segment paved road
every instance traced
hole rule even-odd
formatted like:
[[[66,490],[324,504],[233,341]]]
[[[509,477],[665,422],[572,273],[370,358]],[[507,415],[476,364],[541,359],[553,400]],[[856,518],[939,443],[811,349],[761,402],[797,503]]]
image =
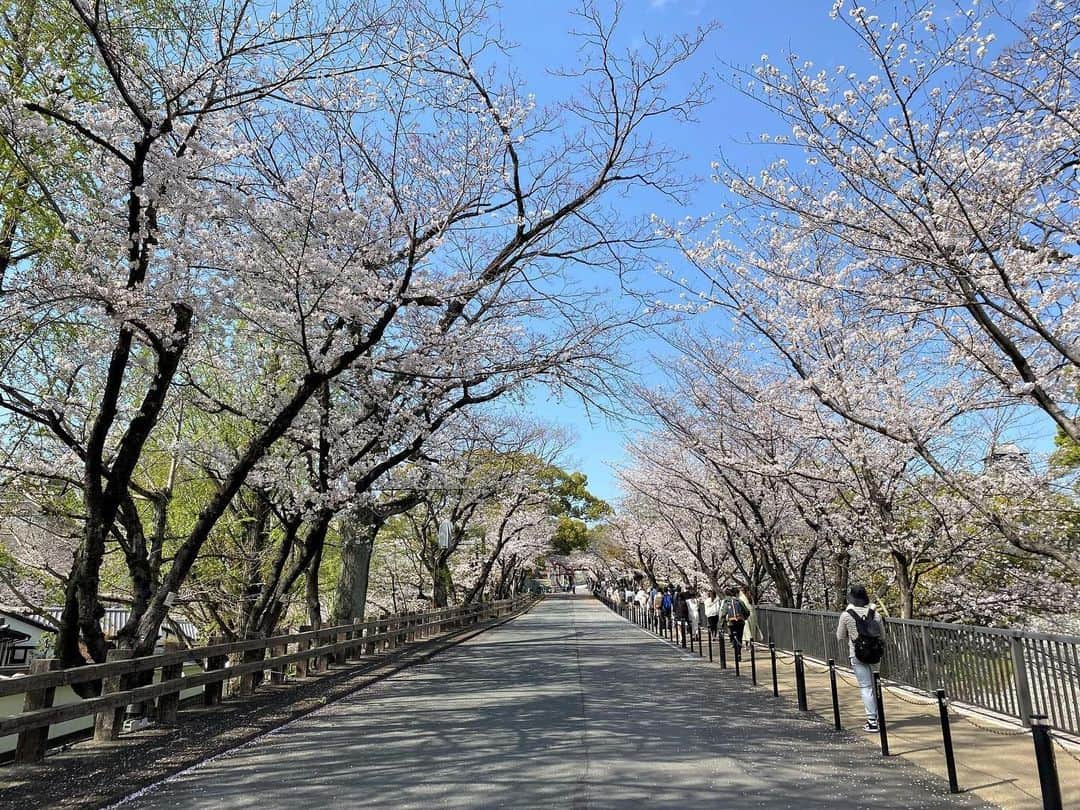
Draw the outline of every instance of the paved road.
[[[329,706],[251,744],[176,777],[124,806],[130,808],[165,808],[438,807],[589,808],[666,807],[888,809],[983,807],[969,798],[951,799],[933,777],[901,760],[882,760],[871,743],[832,733],[824,723],[800,716],[761,691],[703,664],[637,630],[589,598],[550,598],[513,622],[479,636],[421,665]]]

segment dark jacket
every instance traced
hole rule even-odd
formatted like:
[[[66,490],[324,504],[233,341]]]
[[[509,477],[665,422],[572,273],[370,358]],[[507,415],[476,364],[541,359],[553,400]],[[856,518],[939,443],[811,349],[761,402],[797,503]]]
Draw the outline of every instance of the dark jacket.
[[[727,596],[721,601],[721,614],[727,623],[733,623],[744,622],[749,616],[749,612],[746,607],[738,597]]]
[[[689,608],[684,594],[680,592],[676,595],[674,611],[676,619],[680,621],[689,621]]]

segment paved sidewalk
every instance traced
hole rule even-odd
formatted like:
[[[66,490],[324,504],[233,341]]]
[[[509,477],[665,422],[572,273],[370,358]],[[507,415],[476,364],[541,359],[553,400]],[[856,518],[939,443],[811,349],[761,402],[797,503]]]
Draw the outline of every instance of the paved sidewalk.
[[[477,637],[422,665],[331,705],[249,745],[185,773],[130,801],[131,808],[423,807],[606,808],[638,805],[813,809],[986,807],[970,796],[950,797],[941,781],[898,757],[884,761],[870,744],[832,730],[744,680],[725,677],[627,624],[593,599],[550,598],[514,621]]]

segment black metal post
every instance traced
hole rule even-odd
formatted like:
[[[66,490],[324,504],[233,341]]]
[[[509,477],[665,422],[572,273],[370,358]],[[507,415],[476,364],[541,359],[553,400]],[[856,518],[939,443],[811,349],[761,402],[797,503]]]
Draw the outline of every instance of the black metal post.
[[[687,646],[687,641],[686,622],[680,619],[678,623],[679,627],[679,632],[681,643],[681,647],[686,650]]]
[[[713,661],[713,642],[711,629],[708,633],[708,646],[709,662],[712,663]]]
[[[835,660],[830,658],[828,662],[830,681],[834,720],[834,725],[836,730],[842,730],[839,704],[838,699],[837,679],[835,665]]]
[[[875,700],[877,709],[879,733],[882,756],[889,757],[889,748],[885,713],[884,709],[883,696],[880,681],[880,673],[876,671],[873,674],[873,687]]]
[[[1059,779],[1056,766],[1053,744],[1046,715],[1031,715],[1030,722],[1043,801],[1043,810],[1062,810],[1063,805]]]
[[[769,646],[771,661],[772,682],[774,698],[779,696],[778,681],[777,663],[775,643],[770,639]]]
[[[697,636],[698,650],[699,658],[704,656],[703,655],[702,639],[701,628],[700,623],[699,623]]]
[[[720,634],[718,630],[718,646],[720,657],[721,670],[727,669],[726,641],[720,636]]]
[[[951,733],[951,729],[945,689],[936,690],[942,734],[949,784],[950,793],[956,794],[960,792],[957,776]]]
[[[741,674],[740,668],[741,658],[740,652],[733,642],[734,667],[735,671],[735,676],[740,678]]]
[[[756,668],[755,643],[751,639],[749,648],[750,654],[752,684],[756,686],[758,684]]]
[[[801,650],[794,650],[795,664],[795,675],[798,705],[799,711],[808,711],[808,706],[805,679],[805,672],[804,668],[803,655]]]

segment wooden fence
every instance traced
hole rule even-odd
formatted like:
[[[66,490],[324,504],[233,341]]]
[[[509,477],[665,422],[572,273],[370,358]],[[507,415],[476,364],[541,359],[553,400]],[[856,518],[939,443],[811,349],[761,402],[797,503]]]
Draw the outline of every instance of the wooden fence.
[[[14,762],[31,763],[44,759],[51,725],[93,715],[95,740],[117,739],[125,710],[130,705],[146,704],[158,724],[176,724],[181,691],[202,686],[204,706],[213,706],[221,703],[225,681],[238,678],[237,694],[251,694],[268,673],[272,683],[283,683],[290,664],[299,679],[328,672],[331,663],[341,664],[467,625],[507,615],[529,604],[534,597],[524,597],[416,613],[393,615],[351,624],[312,629],[302,626],[298,632],[226,643],[215,638],[205,647],[172,650],[134,659],[127,650],[112,650],[105,663],[60,670],[58,659],[40,659],[33,662],[28,676],[0,680],[0,697],[24,694],[23,712],[0,719],[0,737],[17,734]],[[100,682],[99,696],[59,706],[53,705],[56,688]],[[202,670],[184,674],[184,665],[198,663]]]

